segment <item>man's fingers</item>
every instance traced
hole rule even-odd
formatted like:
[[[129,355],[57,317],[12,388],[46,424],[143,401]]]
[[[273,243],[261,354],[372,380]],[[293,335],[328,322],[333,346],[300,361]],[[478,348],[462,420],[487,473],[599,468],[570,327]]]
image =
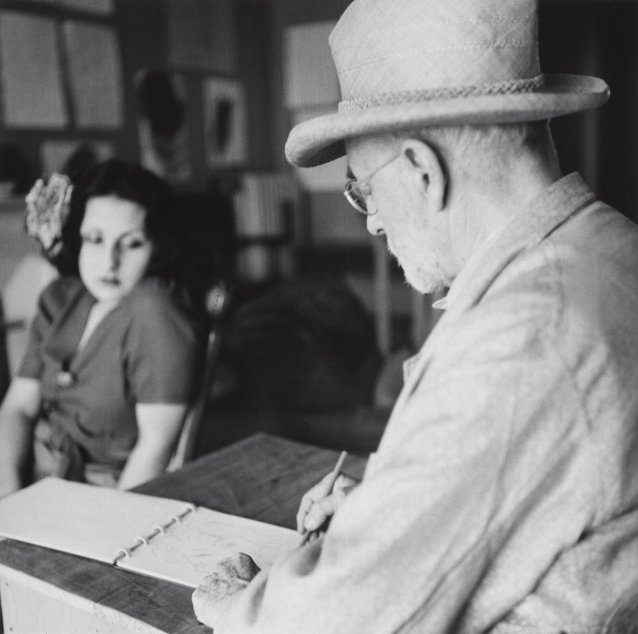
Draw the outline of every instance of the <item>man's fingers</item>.
[[[335,495],[331,495],[314,503],[309,510],[304,519],[303,526],[304,531],[313,531],[321,527],[326,520],[333,515],[337,507],[339,501]]]
[[[238,552],[229,557],[218,562],[217,566],[230,580],[243,580],[250,581],[260,570],[252,558],[248,555],[244,553]]]
[[[309,494],[305,494],[302,499],[296,516],[296,524],[298,532],[303,532],[304,522],[306,516],[308,512],[314,503],[314,500],[307,495]]]
[[[308,514],[312,512],[313,509],[316,505],[321,504],[327,499],[323,492],[317,492],[314,487],[302,498],[296,520],[298,532],[302,533],[305,531]],[[318,512],[316,508],[314,513]]]
[[[208,615],[208,603],[202,590],[198,588],[194,592],[192,596],[192,604],[195,615],[199,622],[207,624],[207,623],[212,622]]]
[[[191,599],[195,615],[198,621],[214,629],[225,611],[226,612],[234,601],[240,596],[238,591],[243,588],[239,588],[234,592],[219,592],[218,582],[220,578],[210,574],[206,579],[193,593]]]
[[[318,483],[306,492],[302,497],[296,519],[297,528],[298,532],[303,532],[304,528],[305,517],[314,504],[326,496],[328,485],[329,476],[326,476]]]
[[[218,601],[241,590],[259,573],[260,569],[249,555],[242,553],[237,553],[229,557],[219,561],[209,575],[205,577],[196,590],[193,596],[199,598],[205,598],[211,601]]]
[[[340,474],[335,482],[333,493],[329,496],[327,496],[330,478],[330,473],[316,485],[309,490],[302,498],[296,518],[297,532],[304,533],[307,529],[306,518],[315,505],[324,505],[323,508],[315,509],[314,513],[318,513],[317,517],[320,517],[323,512],[323,519],[321,523],[335,512],[344,497],[358,482],[352,478],[344,474]],[[324,500],[330,501],[324,504]]]

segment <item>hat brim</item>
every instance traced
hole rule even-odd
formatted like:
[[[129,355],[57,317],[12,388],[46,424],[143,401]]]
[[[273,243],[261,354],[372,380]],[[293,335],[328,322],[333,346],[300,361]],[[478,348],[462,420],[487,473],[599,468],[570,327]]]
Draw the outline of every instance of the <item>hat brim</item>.
[[[477,96],[472,97],[376,106],[356,111],[325,115],[300,123],[291,130],[285,147],[286,157],[291,164],[300,167],[310,167],[320,165],[345,155],[345,140],[351,138],[374,133],[398,131],[413,128],[456,124],[477,125],[543,120],[600,106],[609,98],[609,89],[606,83],[599,78],[579,75],[546,74],[541,92]]]

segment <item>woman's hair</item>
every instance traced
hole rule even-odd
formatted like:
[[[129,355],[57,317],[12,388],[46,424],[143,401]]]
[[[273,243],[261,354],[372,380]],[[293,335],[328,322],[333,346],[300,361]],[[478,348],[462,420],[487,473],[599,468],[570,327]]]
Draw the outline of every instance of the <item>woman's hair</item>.
[[[180,227],[176,217],[174,206],[174,196],[171,188],[165,181],[143,167],[117,159],[110,159],[95,163],[82,172],[80,177],[73,185],[69,214],[62,231],[63,248],[55,263],[62,274],[78,275],[78,259],[82,243],[80,231],[88,200],[100,196],[113,196],[139,204],[145,211],[145,233],[153,245],[151,260],[146,274],[167,278],[176,278],[180,251]]]

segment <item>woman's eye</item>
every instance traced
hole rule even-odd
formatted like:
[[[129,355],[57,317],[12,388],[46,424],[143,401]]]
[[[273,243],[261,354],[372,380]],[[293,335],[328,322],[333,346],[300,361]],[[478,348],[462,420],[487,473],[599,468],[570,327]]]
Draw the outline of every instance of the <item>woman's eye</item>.
[[[83,243],[94,244],[99,244],[103,241],[99,235],[91,234],[82,234],[81,237]]]
[[[123,246],[128,249],[137,249],[143,247],[146,243],[145,239],[138,238],[140,239],[135,238],[137,239],[131,239],[123,243]]]

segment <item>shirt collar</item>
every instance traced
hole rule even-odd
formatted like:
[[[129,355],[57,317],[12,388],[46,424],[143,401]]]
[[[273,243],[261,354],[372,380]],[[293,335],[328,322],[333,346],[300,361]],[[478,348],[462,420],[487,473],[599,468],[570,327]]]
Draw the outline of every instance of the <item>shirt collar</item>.
[[[432,303],[432,308],[436,309],[437,310],[446,310],[448,306],[448,301],[447,294],[446,296],[441,298],[437,300]]]

